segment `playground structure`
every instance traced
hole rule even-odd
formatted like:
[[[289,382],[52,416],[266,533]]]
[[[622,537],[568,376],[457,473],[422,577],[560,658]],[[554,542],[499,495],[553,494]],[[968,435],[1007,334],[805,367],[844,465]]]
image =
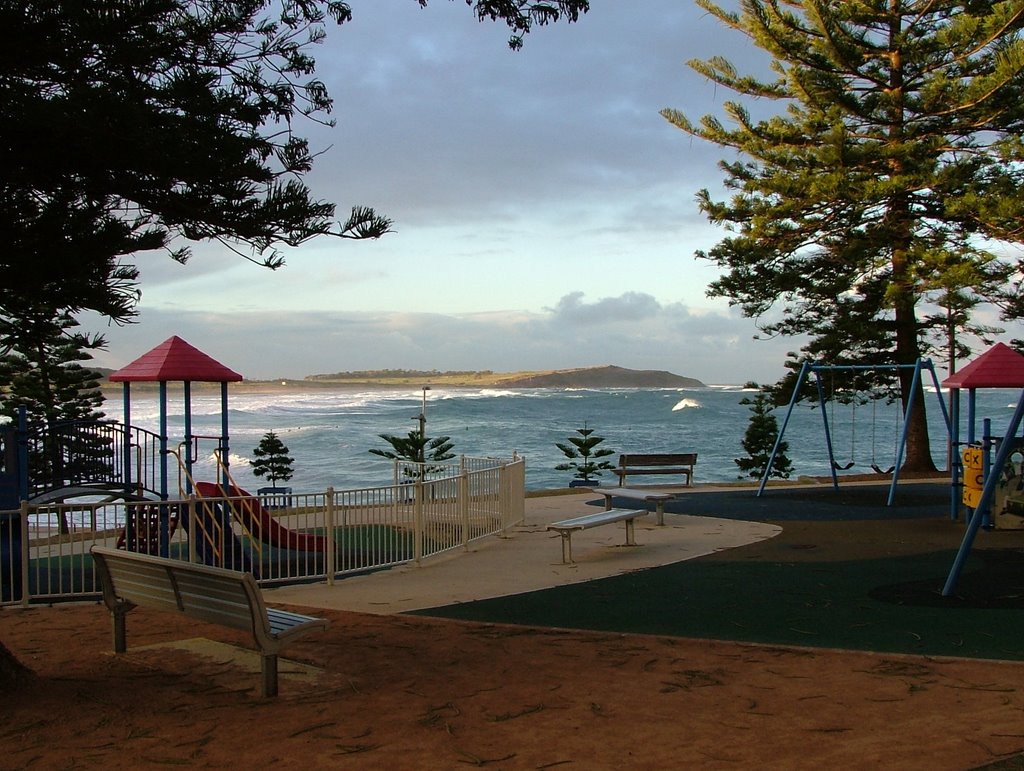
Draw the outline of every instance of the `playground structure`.
[[[459,466],[439,467],[419,476],[416,484],[347,491],[329,490],[286,497],[286,506],[272,510],[233,482],[228,465],[228,384],[243,378],[175,336],[109,377],[124,387],[124,424],[108,421],[33,431],[24,418],[15,426],[0,426],[0,603],[45,600],[98,592],[88,547],[97,544],[250,572],[264,583],[324,578],[396,564],[467,545],[473,539],[501,531],[522,518],[525,475],[523,460],[463,459]],[[221,390],[221,437],[197,437],[192,434],[191,383],[218,382]],[[160,429],[155,433],[131,427],[131,383],[157,383],[160,390]],[[181,381],[184,404],[184,441],[172,448],[167,431],[168,382]],[[217,481],[196,481],[192,475],[199,439],[216,439]],[[80,436],[93,437],[83,458],[76,458],[64,436]],[[60,461],[44,466],[53,473],[36,473],[41,466],[30,462],[45,449]],[[177,471],[177,483],[171,489],[172,471]]]
[[[827,406],[826,390],[822,378],[822,373],[851,372],[897,372],[901,370],[913,370],[913,376],[892,467],[887,470],[880,469],[872,457],[872,470],[881,474],[893,473],[886,505],[892,506],[895,498],[902,461],[917,393],[921,389],[923,372],[929,372],[937,397],[937,401],[949,435],[952,442],[953,430],[949,413],[944,402],[934,366],[930,360],[920,359],[913,365],[834,365],[805,361],[800,369],[787,410],[756,493],[757,498],[763,495],[793,411],[800,398],[803,385],[813,374],[824,430],[824,434],[833,488],[838,490],[839,484],[837,470],[849,470],[853,465],[853,459],[847,464],[840,464],[836,459]]]
[[[1017,435],[1024,417],[1024,357],[1004,344],[998,343],[942,384],[958,396],[951,403],[959,406],[959,391],[968,390],[968,431],[963,458],[963,501],[970,511],[964,536],[942,591],[943,597],[952,594],[979,529],[992,527],[994,523],[1019,527],[1024,525],[1024,480],[1021,463],[1011,464],[1012,456],[1023,453],[1024,439]],[[981,388],[1018,388],[1022,389],[1013,415],[1001,439],[992,437],[989,419],[983,422],[983,431],[980,440],[976,435],[976,391]],[[955,468],[953,481],[955,490],[959,477]],[[990,458],[993,447],[996,451],[995,458]],[[1022,513],[1015,516],[1014,509]]]

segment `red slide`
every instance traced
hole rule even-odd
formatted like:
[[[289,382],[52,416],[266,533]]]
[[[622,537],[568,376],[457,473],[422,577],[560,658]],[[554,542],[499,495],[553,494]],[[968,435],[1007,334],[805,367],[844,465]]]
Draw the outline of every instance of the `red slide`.
[[[226,494],[221,485],[207,482],[196,482],[196,491],[200,496],[210,498],[228,497],[238,499],[231,501],[231,507],[235,515],[250,532],[264,542],[278,548],[311,552],[325,552],[327,539],[323,536],[305,534],[290,530],[280,525],[260,503],[256,497],[242,489],[229,485]]]

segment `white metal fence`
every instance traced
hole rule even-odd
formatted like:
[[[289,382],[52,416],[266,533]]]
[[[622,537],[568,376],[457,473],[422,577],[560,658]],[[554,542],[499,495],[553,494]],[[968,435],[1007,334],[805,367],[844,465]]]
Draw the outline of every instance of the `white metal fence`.
[[[94,543],[250,571],[264,584],[327,580],[409,562],[418,562],[440,553],[467,547],[472,540],[502,532],[524,519],[525,461],[470,458],[453,468],[405,477],[411,480],[384,487],[312,493],[283,493],[257,496],[199,497],[167,501],[97,501],[33,505],[23,502],[19,510],[0,513],[0,604],[45,602],[94,596],[100,591],[88,551]]]

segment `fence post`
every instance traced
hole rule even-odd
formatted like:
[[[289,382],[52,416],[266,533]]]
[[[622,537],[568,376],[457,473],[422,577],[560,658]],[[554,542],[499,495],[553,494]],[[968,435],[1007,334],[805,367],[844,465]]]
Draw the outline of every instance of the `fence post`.
[[[414,551],[413,558],[415,563],[420,564],[423,556],[424,526],[424,497],[425,493],[424,486],[422,479],[418,478],[414,483]]]
[[[326,540],[325,563],[326,581],[329,586],[333,586],[335,582],[336,548],[336,543],[334,530],[335,510],[335,492],[333,486],[327,488],[326,495],[325,518],[325,536]]]
[[[22,607],[28,607],[30,596],[29,571],[29,560],[30,552],[29,548],[30,536],[28,529],[28,520],[30,505],[27,500],[23,499],[20,503],[21,535],[21,583],[22,599],[21,603]]]
[[[457,495],[459,516],[461,524],[463,549],[468,551],[468,547],[470,536],[469,477],[464,468],[458,479],[458,490]]]

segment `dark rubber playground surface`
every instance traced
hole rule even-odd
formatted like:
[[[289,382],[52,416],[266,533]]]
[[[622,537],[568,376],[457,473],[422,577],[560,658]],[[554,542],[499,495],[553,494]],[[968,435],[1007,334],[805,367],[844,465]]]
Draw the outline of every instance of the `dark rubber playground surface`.
[[[889,485],[841,486],[837,494],[830,485],[769,490],[758,499],[749,488],[725,492],[687,493],[665,507],[670,513],[776,522],[784,529],[776,538],[700,558],[598,580],[522,594],[426,610],[419,614],[480,621],[887,652],[1024,660],[1024,531],[980,532],[952,597],[940,595],[965,529],[963,523],[950,520],[947,484],[901,484],[893,507],[886,507]]]
[[[745,520],[780,522],[793,521],[856,521],[927,518],[950,513],[950,488],[948,484],[930,483],[898,484],[893,507],[886,506],[890,490],[889,484],[858,485],[842,484],[836,489],[830,484],[782,488],[768,487],[760,497],[750,488],[680,495],[676,500],[665,503],[665,511],[671,513]],[[613,499],[615,506],[631,507],[637,504],[626,499]]]

